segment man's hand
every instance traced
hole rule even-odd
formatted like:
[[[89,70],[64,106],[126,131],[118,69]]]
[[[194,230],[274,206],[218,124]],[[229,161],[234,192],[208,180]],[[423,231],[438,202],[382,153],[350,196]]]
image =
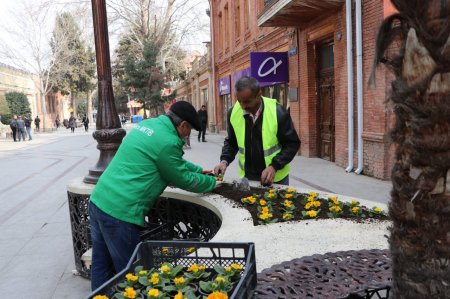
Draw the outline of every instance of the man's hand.
[[[206,175],[211,174],[213,174],[213,170],[202,170],[202,172],[201,173]]]
[[[272,186],[276,171],[274,167],[273,166],[269,166],[262,172],[261,179],[261,183],[265,186]]]
[[[214,168],[214,174],[216,175],[220,174],[224,175],[226,171],[227,167],[227,163],[226,162],[222,162]]]

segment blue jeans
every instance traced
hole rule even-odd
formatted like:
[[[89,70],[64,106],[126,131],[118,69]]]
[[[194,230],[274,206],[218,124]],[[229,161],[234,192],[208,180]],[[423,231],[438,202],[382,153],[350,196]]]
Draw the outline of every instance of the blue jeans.
[[[31,127],[26,127],[27,135],[28,133],[29,140],[32,140],[31,133]]]
[[[115,218],[105,213],[94,204],[90,202],[89,207],[90,224],[92,243],[91,289],[94,290],[98,288],[119,272],[126,267],[132,254],[140,240],[140,227],[134,224],[128,223]]]

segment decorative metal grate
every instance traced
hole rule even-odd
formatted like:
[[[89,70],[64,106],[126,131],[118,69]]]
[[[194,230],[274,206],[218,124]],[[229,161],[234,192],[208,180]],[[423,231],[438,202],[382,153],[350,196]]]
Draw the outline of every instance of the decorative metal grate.
[[[141,234],[141,241],[154,240],[182,240],[209,241],[219,230],[222,222],[220,218],[212,211],[200,205],[170,198],[160,198],[156,203],[146,218],[145,227]],[[90,270],[86,268],[81,260],[82,255],[91,247],[91,241],[89,223],[88,209],[89,195],[84,195],[68,192],[68,196],[73,245],[76,268],[80,275],[86,278],[90,278]]]
[[[329,253],[322,255],[315,255],[281,263],[263,271],[258,276],[258,283],[256,291],[256,298],[265,299],[281,298],[285,299],[318,298],[388,298],[391,281],[391,260],[387,250],[363,250],[361,251],[352,251]]]

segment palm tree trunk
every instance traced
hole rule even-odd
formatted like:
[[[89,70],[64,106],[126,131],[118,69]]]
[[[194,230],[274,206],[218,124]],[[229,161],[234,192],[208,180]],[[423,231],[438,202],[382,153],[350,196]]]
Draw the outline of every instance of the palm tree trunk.
[[[450,35],[449,16],[450,4],[448,0],[391,0],[400,12],[385,21],[380,30],[377,43],[377,52],[375,64],[382,62],[395,73],[396,79],[392,84],[392,93],[389,101],[393,106],[396,118],[396,124],[390,135],[393,142],[396,146],[396,160],[392,172],[393,189],[389,210],[393,223],[389,239],[393,263],[393,298],[449,298],[450,294],[450,58]],[[393,41],[401,43],[400,50],[394,55],[396,47],[392,47]],[[402,23],[400,27],[394,25],[398,21]]]

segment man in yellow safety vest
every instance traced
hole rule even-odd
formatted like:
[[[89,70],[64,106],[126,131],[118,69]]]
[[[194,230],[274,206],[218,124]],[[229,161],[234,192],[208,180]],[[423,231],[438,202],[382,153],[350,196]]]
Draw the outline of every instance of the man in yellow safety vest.
[[[214,172],[218,174],[224,174],[228,166],[238,153],[238,165],[240,178],[245,177],[251,180],[259,180],[264,185],[270,185],[274,183],[288,185],[289,181],[290,163],[295,156],[300,146],[300,141],[289,113],[274,99],[263,97],[261,89],[257,80],[251,77],[243,77],[235,83],[237,101],[228,113],[228,135],[225,140],[220,159],[220,164],[215,167]]]

